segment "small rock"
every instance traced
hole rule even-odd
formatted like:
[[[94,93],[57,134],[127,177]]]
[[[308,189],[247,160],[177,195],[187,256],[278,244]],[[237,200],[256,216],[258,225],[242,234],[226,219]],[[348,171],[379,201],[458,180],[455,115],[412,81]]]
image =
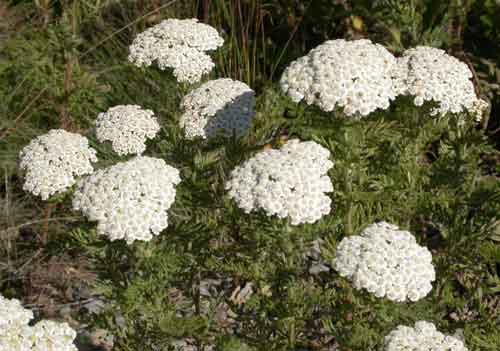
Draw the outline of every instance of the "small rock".
[[[309,273],[313,275],[316,275],[322,272],[326,272],[330,271],[330,268],[327,266],[323,264],[319,263],[320,264],[315,264],[310,267],[309,269]]]
[[[259,292],[260,292],[260,294],[267,297],[271,297],[272,295],[272,293],[270,285],[266,285],[262,287]]]
[[[83,307],[91,314],[98,314],[102,312],[106,305],[104,302],[104,301],[97,299],[93,300],[92,300],[84,304]]]
[[[234,317],[234,312],[230,309],[229,305],[223,302],[216,307],[216,317],[217,323],[220,327],[224,328],[228,328],[229,327],[235,323],[235,320],[230,317]]]
[[[70,316],[70,315],[72,311],[71,307],[69,306],[65,306],[63,307],[59,310],[59,314],[63,317]]]
[[[310,245],[311,245],[309,249],[305,254],[308,257],[316,261],[320,261],[321,259],[321,247],[324,243],[324,239],[319,238],[311,242]]]
[[[253,293],[253,284],[249,282],[247,283],[246,283],[244,287],[239,286],[235,289],[231,295],[230,300],[234,303],[238,305],[241,305],[245,303],[250,297]]]
[[[209,297],[215,294],[217,294],[217,287],[221,286],[222,281],[217,279],[205,279],[200,282],[199,292],[200,290],[200,295],[204,296]]]
[[[96,329],[91,333],[89,337],[91,342],[93,346],[100,347],[104,350],[109,351],[113,350],[114,342],[114,337],[107,330],[103,329]]]
[[[115,320],[116,325],[122,329],[125,329],[126,327],[126,321],[122,314],[121,313],[117,313],[114,318]]]

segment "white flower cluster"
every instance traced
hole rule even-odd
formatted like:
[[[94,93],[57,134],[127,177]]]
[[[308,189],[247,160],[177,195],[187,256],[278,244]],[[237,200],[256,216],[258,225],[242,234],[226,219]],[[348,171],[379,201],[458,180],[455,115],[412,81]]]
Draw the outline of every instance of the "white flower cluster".
[[[33,313],[29,310],[23,308],[18,300],[15,299],[9,300],[0,295],[0,351],[77,351],[77,347],[72,343],[76,336],[76,332],[66,323],[59,323],[47,320],[41,321],[33,326],[27,325],[33,317]]]
[[[414,105],[421,106],[427,101],[433,101],[439,105],[431,111],[431,115],[441,115],[451,113],[471,112],[480,118],[485,107],[485,102],[477,98],[471,79],[473,75],[468,66],[456,58],[447,54],[444,50],[423,46],[406,50],[401,57],[397,59],[397,63],[392,74],[397,95],[409,95],[414,96]]]
[[[215,65],[206,53],[208,51],[214,50],[223,45],[223,40],[215,29],[207,24],[199,23],[197,19],[168,19],[144,31],[137,36],[130,47],[129,61],[138,66],[150,66],[155,61],[160,69],[172,68],[174,76],[181,82],[186,82],[193,83],[199,81],[203,74],[209,73]]]
[[[138,156],[126,162],[122,162],[96,172],[78,183],[78,187],[73,200],[73,210],[80,210],[92,221],[98,221],[97,230],[99,234],[108,236],[110,240],[124,239],[129,244],[136,240],[150,241],[153,235],[158,235],[168,224],[168,218],[167,211],[174,202],[176,193],[175,186],[180,182],[179,171],[166,164],[164,160],[150,157]]]
[[[461,340],[453,336],[445,335],[437,330],[434,324],[426,321],[419,321],[415,323],[414,328],[400,325],[394,330],[389,333],[385,338],[385,351],[429,351],[433,350],[440,351],[467,351],[468,349]]]
[[[343,39],[329,40],[312,50],[307,55],[296,60],[284,71],[280,82],[282,90],[290,96],[295,103],[304,100],[308,104],[315,104],[325,111],[332,111],[337,106],[342,107],[345,114],[349,116],[358,114],[365,116],[379,108],[388,109],[391,100],[395,99],[395,92],[392,85],[391,73],[396,62],[395,57],[381,45],[375,44],[366,39],[347,41]]]
[[[400,58],[396,58],[382,46],[365,39],[349,41],[338,39],[325,42],[290,64],[283,74],[281,81],[282,90],[290,96],[295,103],[304,100],[308,104],[314,104],[328,112],[334,110],[336,106],[343,108],[345,114],[366,116],[378,108],[387,109],[397,95],[413,95],[415,106],[421,106],[427,101],[434,101],[438,106],[431,111],[431,115],[467,112],[474,116],[480,122],[489,105],[477,97],[471,79],[473,74],[467,65],[440,49],[422,46],[406,50]]]
[[[480,98],[478,98],[474,103],[472,107],[469,109],[469,113],[473,115],[474,116],[476,121],[479,122],[482,120],[485,114],[489,109],[490,107],[488,102]]]
[[[216,135],[219,131],[223,131],[226,136],[230,136],[234,133],[239,136],[245,133],[250,127],[251,121],[255,114],[254,108],[255,104],[255,93],[245,83],[226,78],[209,81],[185,96],[180,104],[185,113],[181,116],[180,125],[185,131],[186,138],[193,139],[197,137],[208,138]]]
[[[147,109],[143,109],[137,105],[119,105],[111,108],[106,112],[99,114],[96,120],[96,134],[97,138],[100,142],[111,141],[113,150],[120,155],[135,154],[142,154],[146,148],[146,140],[154,138],[161,128],[155,117],[153,111]]]
[[[432,289],[431,282],[435,280],[435,272],[430,251],[426,248],[418,245],[413,235],[407,231],[399,230],[397,226],[384,222],[379,222],[369,226],[358,236],[352,236],[344,238],[337,247],[336,257],[332,264],[342,277],[346,277],[352,281],[356,289],[364,289],[378,297],[386,297],[391,300],[400,302],[408,300],[416,301],[426,296]]]
[[[34,139],[20,152],[20,169],[25,171],[25,181],[23,189],[46,200],[54,194],[63,192],[76,183],[76,177],[94,172],[91,162],[97,162],[96,151],[89,146],[88,141],[85,137],[78,134],[71,133],[61,129],[55,129]]]
[[[235,200],[238,206],[248,213],[254,210],[263,209],[268,216],[276,215],[280,218],[290,217],[292,226],[302,223],[313,223],[330,212],[331,200],[325,193],[333,191],[333,187],[330,179],[327,174],[328,170],[333,167],[333,162],[329,161],[330,153],[327,149],[312,141],[303,142],[294,139],[289,141],[279,150],[274,149],[262,151],[232,171],[231,178],[226,185],[226,190],[229,190],[229,196]]]
[[[5,330],[10,329],[17,329],[24,325],[28,324],[31,319],[33,319],[33,315],[32,311],[26,309],[22,306],[20,301],[16,299],[7,299],[0,294],[0,333]]]

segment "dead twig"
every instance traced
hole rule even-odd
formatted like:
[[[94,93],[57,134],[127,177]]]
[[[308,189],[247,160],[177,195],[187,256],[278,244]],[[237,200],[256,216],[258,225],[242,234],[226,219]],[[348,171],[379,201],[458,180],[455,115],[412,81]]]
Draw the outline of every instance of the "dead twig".
[[[90,298],[86,299],[69,303],[62,304],[58,304],[54,305],[54,307],[60,309],[65,307],[69,307],[81,305],[96,301],[99,300],[96,298]],[[22,307],[27,308],[34,310],[38,310],[42,309],[46,305],[42,304],[27,304]]]
[[[75,216],[73,217],[60,217],[50,218],[47,220],[43,219],[26,222],[16,226],[9,227],[0,231],[0,237],[1,239],[4,235],[8,235],[9,232],[16,231],[24,227],[37,224],[43,223],[47,221],[47,222],[68,221],[76,221],[81,220],[84,218]]]

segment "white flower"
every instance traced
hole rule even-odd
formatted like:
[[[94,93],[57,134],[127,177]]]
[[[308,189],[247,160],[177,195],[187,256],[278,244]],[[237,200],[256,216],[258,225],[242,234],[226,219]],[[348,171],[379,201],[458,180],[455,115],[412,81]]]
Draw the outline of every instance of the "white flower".
[[[435,272],[430,251],[426,248],[418,245],[413,235],[406,231],[399,230],[397,226],[382,222],[369,225],[359,236],[352,236],[344,238],[337,247],[336,257],[333,262],[334,267],[340,275],[351,280],[356,289],[364,289],[378,297],[386,297],[391,300],[400,302],[408,300],[416,301],[426,296],[432,289],[431,282],[435,280]]]
[[[398,95],[409,95],[414,96],[414,104],[419,107],[427,101],[432,101],[439,105],[431,111],[431,115],[443,115],[447,113],[471,112],[480,120],[485,101],[479,102],[471,79],[473,75],[467,64],[448,54],[443,50],[431,47],[420,46],[407,50],[403,53],[402,57],[398,58],[392,74],[395,88]]]
[[[30,310],[26,309],[22,306],[20,301],[16,299],[7,299],[0,294],[0,335],[4,331],[8,329],[16,329],[28,324],[31,319],[33,319],[33,314]]]
[[[413,328],[401,325],[389,333],[385,338],[385,346],[384,351],[428,351],[432,350],[441,351],[466,351],[468,350],[462,341],[455,337],[445,335],[438,331],[433,323],[422,321],[418,321]]]
[[[15,329],[10,329],[0,333],[0,351],[78,351],[73,342],[76,337],[76,332],[66,323],[60,323],[47,320],[42,320],[32,327],[27,324]]]
[[[0,351],[33,351],[33,345],[35,337],[33,332],[33,328],[27,325],[22,325],[16,328],[5,329],[5,330],[0,329]]]
[[[169,346],[173,347],[173,351],[214,351],[215,349],[214,345],[208,344],[204,344],[200,349],[196,344],[196,340],[192,338],[185,338],[183,339],[176,339],[170,342]]]
[[[396,61],[393,55],[382,46],[365,39],[350,41],[341,39],[327,41],[312,50],[306,55],[291,63],[284,72],[280,82],[282,90],[286,93],[296,102],[303,100],[308,104],[314,104],[325,111],[332,111],[336,107],[341,107],[346,115],[351,116],[357,114],[365,116],[379,108],[388,109],[391,100],[395,99],[395,92],[392,85],[391,74]]]
[[[280,218],[290,217],[292,226],[302,223],[313,223],[330,212],[331,199],[325,193],[333,191],[333,187],[330,179],[327,174],[328,170],[333,167],[333,163],[329,160],[330,153],[327,149],[312,141],[302,142],[296,139],[288,141],[280,150],[266,150],[259,153],[232,171],[230,179],[226,185],[230,197],[236,201],[237,205],[247,213],[262,208],[268,216],[276,215]]]
[[[202,75],[210,72],[214,66],[212,60],[205,52],[214,50],[223,45],[223,40],[215,29],[207,24],[199,23],[197,19],[187,19],[183,20],[175,19],[168,19],[148,29],[137,36],[130,47],[129,61],[138,66],[151,66],[155,61],[160,69],[172,68],[174,75],[178,81],[193,83],[199,81]]]
[[[15,299],[7,299],[0,294],[0,351],[31,351],[32,343],[29,338],[32,334],[31,329],[28,324],[33,318],[33,313],[29,310],[24,308],[19,300]]]
[[[91,162],[97,162],[96,151],[89,147],[88,141],[85,137],[78,134],[71,133],[61,129],[53,129],[46,134],[33,139],[20,153],[20,168],[26,172],[23,189],[46,200],[54,194],[63,192],[76,183],[76,177],[94,172]]]
[[[120,155],[135,154],[142,154],[146,148],[146,140],[154,138],[161,128],[154,116],[154,112],[147,109],[143,109],[137,105],[119,105],[111,108],[105,113],[100,113],[96,120],[96,134],[97,138],[100,142],[111,141],[113,150]]]
[[[185,131],[186,138],[193,139],[197,137],[208,138],[216,135],[218,131],[223,131],[226,136],[230,136],[234,133],[239,136],[245,133],[250,127],[251,121],[255,114],[254,108],[255,104],[255,95],[253,90],[248,87],[245,83],[226,78],[209,81],[185,96],[180,104],[185,113],[181,116],[180,125]]]
[[[124,239],[127,243],[131,243],[135,240],[151,240],[153,235],[157,235],[168,226],[168,218],[167,211],[174,202],[176,193],[175,186],[180,182],[179,171],[166,164],[164,160],[150,157],[138,156],[126,162],[122,162],[96,172],[78,183],[78,188],[74,195],[73,206],[74,210],[80,210],[92,221],[98,221],[97,230],[99,234],[108,236],[110,240]]]
[[[23,308],[18,300],[14,299],[9,300],[0,295],[0,351],[78,351],[73,342],[76,336],[76,332],[65,323],[59,323],[45,320],[38,323],[33,327],[28,325],[29,321],[33,318],[33,313],[29,310]]]
[[[469,109],[469,113],[473,115],[475,118],[476,122],[480,123],[488,109],[490,107],[488,102],[480,98],[473,103],[473,106]]]
[[[78,351],[73,342],[76,337],[76,332],[66,323],[58,323],[53,321],[43,320],[32,327],[33,331],[34,341],[33,346],[31,350],[36,351]]]
[[[169,68],[173,68],[173,74],[179,82],[183,82],[194,83],[200,81],[203,75],[208,74],[215,66],[211,58],[205,53],[187,46],[179,46],[174,50],[163,51],[157,59],[158,67],[163,70]]]

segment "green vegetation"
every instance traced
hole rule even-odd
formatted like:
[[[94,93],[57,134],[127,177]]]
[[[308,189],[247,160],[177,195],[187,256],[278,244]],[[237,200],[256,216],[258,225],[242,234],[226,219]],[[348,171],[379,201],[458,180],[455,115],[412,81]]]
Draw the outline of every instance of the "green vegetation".
[[[133,351],[173,350],[175,342],[188,342],[196,351],[213,344],[216,350],[375,350],[383,344],[383,337],[400,324],[410,325],[421,319],[434,322],[441,331],[451,334],[461,328],[469,350],[500,350],[500,55],[500,5],[493,0],[441,1],[217,0],[181,1],[20,0],[0,2],[0,231],[0,294],[18,298],[44,317],[67,319],[79,331],[82,350],[90,344],[109,350],[109,338],[95,339],[96,331],[113,336],[114,350]],[[95,226],[73,211],[67,197],[45,203],[22,191],[22,179],[17,168],[19,150],[34,137],[56,127],[87,135],[98,154],[101,166],[121,160],[108,145],[97,144],[91,128],[98,113],[114,105],[131,103],[154,110],[163,128],[148,149],[148,155],[162,158],[182,172],[176,200],[170,212],[169,227],[158,237],[147,243],[110,242],[96,235]],[[454,116],[436,119],[402,99],[387,113],[377,112],[362,120],[351,120],[293,103],[281,93],[277,83],[285,65],[327,39],[340,38],[371,38],[395,53],[419,44],[444,48],[474,69],[474,81],[481,96],[491,103],[491,115],[480,125],[458,123]],[[177,84],[170,74],[153,68],[140,69],[127,63],[128,46],[137,33],[165,18],[188,18],[197,16],[224,33],[225,46],[214,55],[217,66],[211,77],[229,77],[247,82],[257,93],[257,114],[250,134],[241,140],[186,141],[178,125],[180,100],[188,88]],[[316,141],[331,151],[335,165],[329,174],[334,185],[332,213],[314,224],[296,226],[260,213],[244,214],[227,196],[223,185],[232,169],[261,149],[281,144],[291,137]],[[316,274],[310,269],[319,262],[308,254],[314,241],[322,238],[321,261],[331,262],[338,241],[378,220],[386,220],[414,233],[419,243],[431,249],[438,276],[431,294],[416,303],[394,303],[357,290],[332,269]]]

